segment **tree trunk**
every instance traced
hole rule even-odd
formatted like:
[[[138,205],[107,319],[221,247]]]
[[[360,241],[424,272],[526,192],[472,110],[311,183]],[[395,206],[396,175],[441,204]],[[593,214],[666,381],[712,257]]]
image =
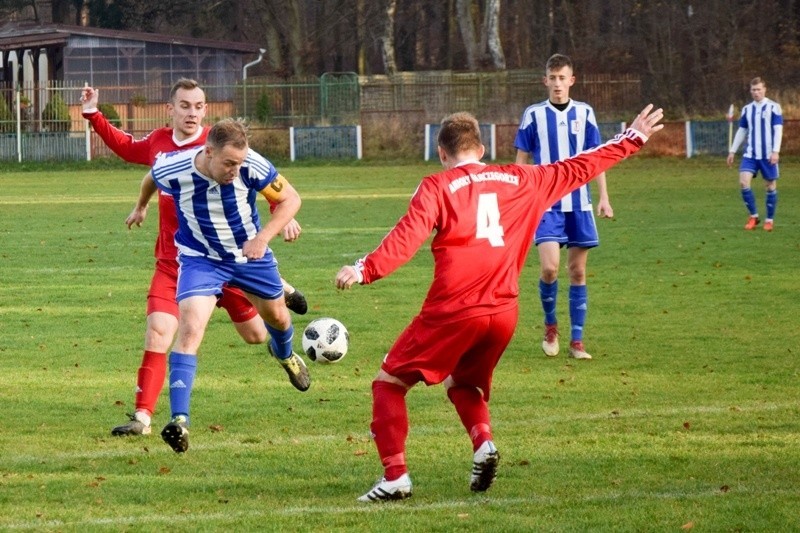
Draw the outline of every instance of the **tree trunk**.
[[[303,60],[303,39],[302,12],[300,4],[300,0],[287,0],[287,7],[286,14],[289,50],[289,59],[292,65],[292,70],[294,75],[301,75],[305,74],[305,66]]]
[[[486,35],[486,42],[490,58],[495,69],[503,71],[506,67],[506,63],[499,32],[500,6],[500,0],[487,0],[484,29],[484,35]]]
[[[366,75],[366,50],[365,43],[366,39],[365,24],[365,0],[357,0],[356,7],[356,33],[357,37],[356,46],[356,57],[357,71],[359,75]]]
[[[471,0],[456,0],[456,7],[458,23],[464,45],[467,58],[467,65],[469,70],[474,71],[478,70],[478,61],[479,51],[476,43],[472,17],[470,9],[471,5]]]
[[[280,37],[274,25],[269,22],[265,24],[264,30],[266,43],[268,63],[272,72],[281,73],[283,70],[284,62]]]
[[[397,72],[397,68],[395,56],[395,50],[394,33],[396,9],[397,0],[388,0],[386,10],[386,15],[384,31],[383,35],[381,39],[384,68],[387,75],[393,75]]]

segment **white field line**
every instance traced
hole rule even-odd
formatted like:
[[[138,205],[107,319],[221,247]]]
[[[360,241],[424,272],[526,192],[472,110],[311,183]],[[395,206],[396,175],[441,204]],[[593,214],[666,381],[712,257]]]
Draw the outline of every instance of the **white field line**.
[[[311,513],[329,515],[366,514],[386,509],[387,505],[354,504],[350,506],[323,507],[317,506],[300,506],[281,509],[242,511],[226,513],[182,514],[170,514],[91,519],[78,521],[40,520],[20,521],[0,526],[3,530],[26,530],[48,528],[69,528],[109,526],[116,527],[140,524],[162,524],[172,525],[178,522],[204,523],[263,517],[307,515]],[[412,501],[396,504],[395,511],[410,513],[420,511],[469,509],[489,506],[510,508],[527,504],[547,505],[559,503],[557,498],[532,494],[524,498],[493,498],[489,496],[477,497],[461,500],[451,500],[417,505]],[[732,412],[732,407],[706,406],[652,410],[626,410],[617,415],[606,413],[592,413],[575,416],[556,416],[530,421],[537,423],[547,421],[588,420],[612,417],[619,418],[632,418],[646,416],[665,416],[681,414]],[[583,497],[581,501],[587,503],[598,503],[637,499],[682,500],[688,498],[714,498],[718,496],[716,491],[649,492],[637,490],[623,492],[603,493]],[[63,453],[47,456],[53,461],[127,456],[134,452],[127,450],[106,450],[98,452]],[[244,444],[239,441],[216,442],[212,444],[193,446],[193,449],[256,448],[263,446],[275,447],[282,439],[271,439],[269,444]],[[796,409],[796,403],[770,404],[736,405],[736,411],[741,413]],[[796,496],[800,491],[786,490],[764,490],[748,487],[738,487],[737,494],[751,494],[761,496]],[[341,439],[342,435],[319,435],[303,437],[287,437],[285,441],[299,444],[317,441]],[[30,462],[41,462],[42,457],[20,456],[10,458],[6,455],[3,459],[3,468]],[[426,428],[423,433],[441,432],[443,428]],[[165,448],[164,453],[173,453]]]
[[[155,515],[102,518],[74,521],[49,520],[45,521],[21,521],[2,526],[4,530],[18,530],[52,528],[71,528],[109,526],[118,527],[130,525],[161,524],[172,526],[180,522],[207,525],[216,521],[228,522],[232,520],[279,516],[288,517],[300,515],[317,514],[326,516],[339,515],[364,515],[391,509],[393,513],[403,513],[408,514],[438,510],[480,509],[489,506],[496,508],[510,508],[526,505],[550,505],[562,503],[564,499],[532,494],[524,498],[493,498],[489,496],[477,496],[462,500],[451,500],[421,504],[414,503],[413,499],[404,502],[372,504],[357,503],[347,506],[324,507],[320,506],[300,506],[281,509],[260,509],[223,513],[175,513]],[[588,504],[612,503],[619,501],[631,502],[637,500],[681,500],[702,498],[706,499],[719,497],[718,491],[712,490],[669,492],[651,492],[632,490],[633,491],[597,494],[583,497],[579,501]],[[746,486],[737,488],[736,495],[751,495],[779,497],[797,497],[797,491],[787,490],[763,490]]]
[[[737,414],[760,413],[781,410],[794,410],[797,406],[795,402],[737,405],[733,411],[731,406],[688,406],[684,408],[642,409],[620,410],[619,414],[603,413],[576,414],[565,416],[560,415],[508,422],[495,421],[492,425],[496,428],[505,425],[517,427],[537,426],[546,423],[564,423],[581,420],[650,418],[657,417],[681,415],[727,413],[733,412]],[[332,435],[326,434],[284,437],[280,435],[263,437],[262,442],[252,443],[242,443],[240,434],[226,441],[223,434],[216,434],[210,442],[196,444],[192,442],[192,450],[229,450],[233,453],[273,449],[281,444],[302,445],[313,443],[341,441],[354,437],[358,439],[363,436],[365,441],[364,446],[373,446],[371,442],[367,442],[368,422],[363,427],[356,430]],[[122,458],[140,453],[140,447],[130,449],[99,450],[56,453],[49,454],[45,460],[49,462],[65,462],[77,460],[83,461],[108,458]],[[0,467],[7,469],[30,463],[39,463],[44,460],[42,456],[23,454],[16,455],[9,449],[4,452],[0,463]],[[462,430],[461,426],[455,425],[445,427],[437,425],[427,426],[412,426],[410,435],[435,435],[453,433],[461,434]],[[175,454],[155,436],[149,437],[141,437],[142,443],[153,444],[162,454]],[[159,451],[151,450],[151,454]]]
[[[133,194],[128,196],[102,196],[94,197],[76,196],[24,198],[16,199],[12,198],[0,199],[0,206],[56,204],[102,204],[123,203],[133,205],[137,201]],[[327,200],[374,199],[403,198],[410,198],[413,191],[388,193],[344,193],[340,194],[328,192],[324,193],[305,193],[300,196],[304,200]]]

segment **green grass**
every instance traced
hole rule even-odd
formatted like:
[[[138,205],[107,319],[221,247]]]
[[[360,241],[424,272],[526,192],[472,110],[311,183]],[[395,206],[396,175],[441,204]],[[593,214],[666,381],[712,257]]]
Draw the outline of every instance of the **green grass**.
[[[441,387],[417,387],[407,397],[412,425],[407,455],[415,487],[414,498],[397,504],[363,505],[354,501],[382,473],[373,443],[368,439],[371,406],[370,383],[388,347],[418,309],[431,279],[431,257],[425,249],[394,275],[371,286],[338,293],[332,283],[338,268],[372,250],[401,214],[420,177],[439,169],[433,165],[381,166],[286,166],[281,169],[305,198],[299,217],[305,231],[298,243],[273,243],[284,276],[306,293],[312,309],[295,321],[298,329],[319,315],[339,317],[351,331],[351,351],[339,365],[311,366],[314,382],[308,393],[297,393],[262,347],[244,345],[221,310],[214,315],[202,348],[194,395],[191,450],[176,455],[158,437],[119,439],[108,432],[133,409],[133,386],[143,343],[145,294],[152,271],[156,208],[144,227],[129,231],[125,226],[144,167],[3,170],[0,205],[0,530],[91,531],[221,530],[376,531],[680,531],[780,531],[800,529],[800,403],[796,274],[800,250],[800,189],[797,160],[784,160],[775,233],[747,232],[735,173],[720,160],[637,159],[608,172],[614,220],[599,220],[602,245],[590,254],[587,346],[596,358],[591,363],[544,357],[539,347],[542,333],[536,253],[532,252],[523,275],[519,330],[497,370],[491,406],[496,442],[503,456],[498,481],[486,495],[471,495],[467,485],[471,459],[470,443]],[[156,433],[168,419],[168,395],[164,392],[153,424]],[[559,314],[566,325],[566,282],[561,282]],[[763,186],[755,181],[759,207],[763,206]]]

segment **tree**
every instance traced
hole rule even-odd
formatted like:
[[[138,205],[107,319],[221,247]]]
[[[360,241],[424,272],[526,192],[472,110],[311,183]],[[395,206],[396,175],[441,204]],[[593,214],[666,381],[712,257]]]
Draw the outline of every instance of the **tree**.
[[[500,70],[504,70],[506,66],[505,58],[499,34],[500,4],[500,0],[487,0],[485,15],[484,30],[481,42],[482,47],[484,42],[495,69]]]
[[[467,56],[467,65],[470,70],[479,70],[482,65],[490,65],[494,68],[500,70],[506,68],[505,58],[499,36],[500,27],[499,22],[500,0],[486,0],[484,19],[480,33],[480,40],[476,42],[474,23],[472,13],[473,9],[480,11],[479,7],[474,5],[473,0],[456,0],[457,18]]]
[[[471,12],[472,0],[456,0],[457,19],[463,43],[465,48],[468,68],[473,71],[478,70],[479,57],[480,53],[475,38],[474,25]]]
[[[381,39],[381,47],[385,74],[392,75],[397,72],[397,66],[395,56],[395,42],[394,38],[395,18],[397,4],[396,0],[386,0],[386,16],[384,30]]]
[[[261,0],[259,12],[261,16],[256,18],[261,29],[259,35],[266,35],[266,41],[268,53],[268,64],[272,67],[273,71],[284,77],[295,75],[302,75],[307,72],[306,59],[306,40],[304,15],[309,11],[302,9],[301,0]]]

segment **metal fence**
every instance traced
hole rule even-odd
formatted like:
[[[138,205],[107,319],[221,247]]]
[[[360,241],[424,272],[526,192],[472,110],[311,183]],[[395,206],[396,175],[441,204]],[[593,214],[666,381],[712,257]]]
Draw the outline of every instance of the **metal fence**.
[[[548,98],[540,73],[531,71],[507,71],[496,73],[461,73],[445,72],[401,73],[394,76],[357,76],[352,73],[330,73],[322,76],[283,80],[267,78],[252,78],[227,86],[204,85],[208,103],[207,124],[229,116],[245,117],[264,144],[253,146],[271,157],[289,157],[289,127],[362,125],[364,158],[420,157],[425,151],[424,125],[438,123],[442,117],[455,111],[470,111],[484,124],[496,124],[497,159],[514,159],[513,140],[519,119],[526,106]],[[0,83],[0,159],[24,161],[90,159],[113,155],[82,118],[79,99],[83,85],[58,83],[12,87]],[[101,109],[114,124],[138,138],[170,122],[166,104],[171,86],[96,87],[100,92]],[[574,98],[591,102],[605,128],[603,137],[611,137],[618,125],[634,116],[642,102],[640,80],[633,76],[586,76],[578,80],[571,93]],[[670,136],[671,146],[664,150],[664,154],[724,153],[728,141],[717,126],[699,124],[685,137]],[[792,146],[791,124],[787,121],[787,147]]]

